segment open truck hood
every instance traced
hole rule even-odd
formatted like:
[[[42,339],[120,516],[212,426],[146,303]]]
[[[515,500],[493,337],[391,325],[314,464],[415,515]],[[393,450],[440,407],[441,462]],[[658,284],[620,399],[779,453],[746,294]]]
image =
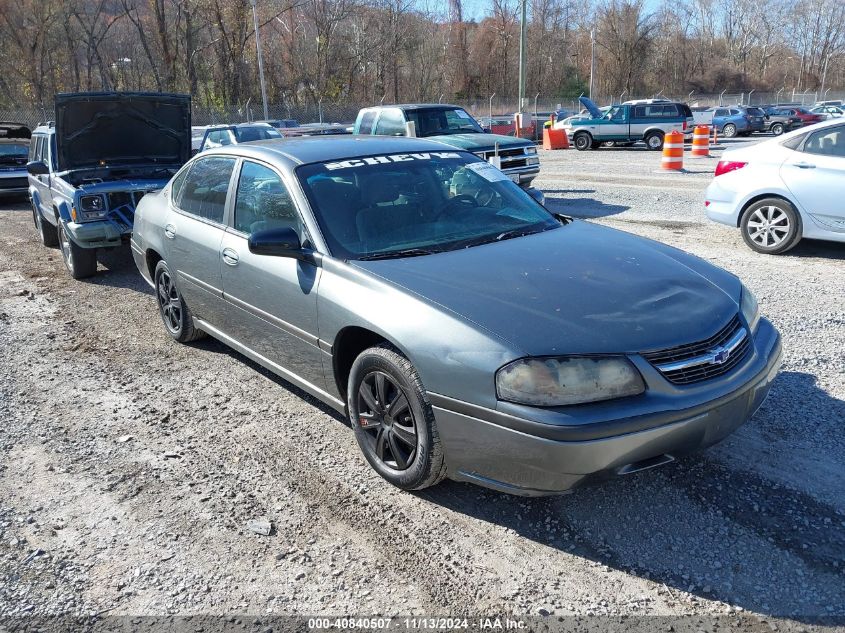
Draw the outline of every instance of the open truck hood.
[[[593,118],[597,119],[601,119],[603,116],[603,114],[596,104],[590,99],[586,97],[579,97],[579,101],[590,114]]]
[[[105,92],[61,94],[55,96],[57,153],[58,167],[61,171],[101,167],[119,166],[123,167],[159,165],[163,168],[181,166],[191,157],[191,101],[188,95],[157,93]]]

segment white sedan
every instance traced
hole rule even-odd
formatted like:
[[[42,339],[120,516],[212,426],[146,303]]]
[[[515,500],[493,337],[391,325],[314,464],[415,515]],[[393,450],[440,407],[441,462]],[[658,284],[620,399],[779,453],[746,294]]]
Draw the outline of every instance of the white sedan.
[[[746,244],[755,251],[768,254],[781,254],[794,247],[803,237],[841,242],[845,241],[845,119],[833,119],[759,143],[725,152],[716,168],[715,177],[706,190],[705,203],[707,216],[714,221],[740,228]]]

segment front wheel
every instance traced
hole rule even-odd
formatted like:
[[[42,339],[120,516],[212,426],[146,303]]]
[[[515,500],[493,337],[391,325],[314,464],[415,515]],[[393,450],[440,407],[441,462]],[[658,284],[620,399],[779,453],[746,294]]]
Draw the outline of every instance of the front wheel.
[[[96,250],[83,248],[77,245],[69,236],[61,220],[59,220],[57,230],[58,241],[64,263],[71,275],[75,279],[81,279],[93,276],[96,272],[97,268]],[[40,218],[41,226],[44,226],[44,219]]]
[[[784,199],[778,198],[767,198],[759,201],[750,206],[743,215],[740,225],[743,238],[747,245],[756,252],[767,254],[782,254],[794,247],[800,241],[802,232],[800,217],[792,205]]]
[[[782,135],[784,132],[784,127],[781,123],[776,123],[771,126],[771,132],[776,136]]]
[[[177,287],[167,264],[164,260],[160,260],[155,268],[154,279],[157,301],[161,318],[168,332],[173,339],[181,343],[187,343],[204,337],[206,333],[195,326],[193,316]]]
[[[391,346],[385,344],[367,349],[358,356],[351,369],[347,389],[347,403],[350,420],[358,443],[368,463],[389,483],[406,490],[418,490],[438,484],[446,475],[445,461],[433,413],[419,376],[411,362]]]
[[[593,141],[591,135],[585,132],[580,132],[575,135],[573,141],[576,149],[580,151],[584,151],[592,148]]]
[[[59,245],[59,240],[57,230],[54,226],[45,220],[38,209],[35,201],[32,201],[32,207],[34,223],[39,234],[40,241],[44,246],[51,247],[55,247]]]
[[[726,124],[723,129],[723,136],[727,138],[733,138],[737,136],[737,127],[733,124]]]

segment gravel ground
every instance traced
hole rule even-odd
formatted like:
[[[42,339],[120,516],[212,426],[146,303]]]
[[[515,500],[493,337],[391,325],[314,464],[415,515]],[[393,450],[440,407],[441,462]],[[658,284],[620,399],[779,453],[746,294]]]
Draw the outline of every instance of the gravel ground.
[[[519,615],[728,615],[751,630],[763,622],[781,630],[809,628],[820,617],[845,618],[845,306],[845,245],[806,242],[785,257],[764,257],[746,249],[737,231],[705,221],[701,195],[717,158],[687,163],[689,173],[660,174],[658,152],[606,150],[542,153],[543,173],[537,184],[546,191],[549,207],[677,246],[736,272],[758,295],[762,310],[783,333],[786,360],[770,397],[755,417],[726,441],[699,456],[562,497],[526,501],[453,482],[416,494],[398,492],[367,467],[343,418],[214,340],[183,347],[170,341],[160,323],[151,293],[135,270],[128,249],[102,255],[100,275],[85,283],[70,280],[56,251],[39,246],[27,203],[0,202],[0,409],[4,421],[0,441],[0,617],[64,614],[386,614],[505,613]]]

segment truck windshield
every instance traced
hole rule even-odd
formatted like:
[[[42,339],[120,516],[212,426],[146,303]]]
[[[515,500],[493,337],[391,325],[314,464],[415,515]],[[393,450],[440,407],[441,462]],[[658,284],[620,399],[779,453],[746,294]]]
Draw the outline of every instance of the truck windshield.
[[[409,121],[413,121],[416,128],[416,136],[421,137],[467,133],[485,133],[479,125],[463,108],[422,108],[405,111]]]
[[[442,151],[372,156],[300,166],[296,171],[318,223],[332,253],[336,258],[357,260],[417,256],[465,248],[553,229],[562,226],[560,222],[499,170],[469,153]]]

